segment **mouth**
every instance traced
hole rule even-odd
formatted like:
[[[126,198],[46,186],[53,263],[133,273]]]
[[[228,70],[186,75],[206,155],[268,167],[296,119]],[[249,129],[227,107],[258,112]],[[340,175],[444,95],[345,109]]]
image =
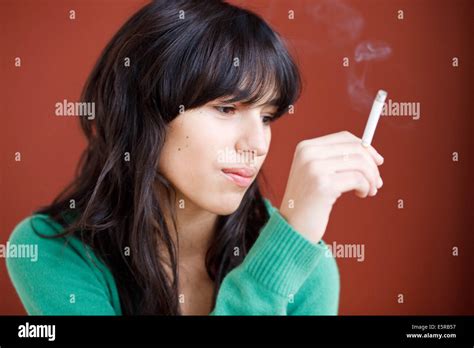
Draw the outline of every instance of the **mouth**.
[[[234,168],[225,168],[221,170],[225,177],[226,177],[240,187],[249,187],[252,182],[256,174],[256,170],[254,168],[246,167]]]

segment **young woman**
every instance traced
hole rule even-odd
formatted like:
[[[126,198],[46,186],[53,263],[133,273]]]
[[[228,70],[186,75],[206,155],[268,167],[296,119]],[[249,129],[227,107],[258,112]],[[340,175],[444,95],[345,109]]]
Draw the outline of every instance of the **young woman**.
[[[282,40],[260,17],[248,11],[217,0],[197,1],[162,1],[151,2],[130,18],[105,48],[83,90],[82,101],[95,103],[95,119],[81,118],[81,124],[88,141],[76,178],[54,201],[20,223],[11,234],[10,243],[39,245],[38,262],[21,259],[7,259],[7,265],[12,282],[29,314],[86,314],[123,315],[138,314],[176,315],[182,314],[221,315],[299,315],[338,314],[339,275],[336,263],[322,239],[332,207],[341,193],[353,190],[361,197],[375,194],[382,184],[377,167],[383,160],[375,149],[362,147],[358,138],[347,132],[302,141],[296,149],[282,205],[277,210],[261,194],[256,180],[270,147],[271,126],[298,98],[300,91],[300,75]]]

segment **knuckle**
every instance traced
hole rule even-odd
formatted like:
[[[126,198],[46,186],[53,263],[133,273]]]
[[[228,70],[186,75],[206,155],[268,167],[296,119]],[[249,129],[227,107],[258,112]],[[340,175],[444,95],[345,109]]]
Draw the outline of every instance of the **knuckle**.
[[[310,177],[313,178],[317,178],[320,176],[320,172],[318,163],[315,161],[309,161],[304,165],[307,167],[307,171]]]
[[[359,150],[361,151],[357,151],[357,158],[365,163],[365,165],[368,165],[370,169],[376,173],[378,173],[378,168],[373,159],[364,149]]]
[[[333,185],[333,181],[330,174],[327,173],[323,170],[321,170],[319,163],[315,161],[313,161],[307,164],[309,178],[308,182],[309,182],[307,189],[312,192],[325,197],[333,197],[337,198],[337,194],[335,186]]]
[[[335,194],[331,179],[326,175],[320,175],[316,178],[315,183],[315,189],[321,194],[327,196],[332,196]]]
[[[341,132],[344,136],[354,139],[360,139],[352,133],[346,130]]]
[[[365,195],[367,195],[369,193],[370,189],[370,183],[363,177],[361,177],[360,180],[360,186]]]
[[[307,145],[307,141],[306,139],[301,141],[297,144],[297,149],[301,149],[300,150],[306,146]]]
[[[354,174],[355,180],[358,186],[365,186],[366,182],[363,175],[359,172],[354,172]]]
[[[349,131],[345,130],[344,131],[340,131],[339,134],[345,137],[350,137],[351,133]]]
[[[365,163],[365,160],[366,158],[363,153],[359,152],[355,152],[357,153],[354,153],[353,158],[357,161],[361,163]]]
[[[311,159],[311,152],[310,152],[308,147],[303,147],[305,148],[301,148],[297,151],[295,156],[298,160],[299,161],[304,164],[309,162]]]

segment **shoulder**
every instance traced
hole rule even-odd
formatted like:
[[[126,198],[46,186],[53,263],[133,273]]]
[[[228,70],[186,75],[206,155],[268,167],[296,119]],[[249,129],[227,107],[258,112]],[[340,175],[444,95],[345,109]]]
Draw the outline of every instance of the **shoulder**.
[[[16,266],[29,265],[36,262],[40,256],[39,253],[47,255],[53,250],[64,244],[64,239],[60,238],[52,238],[64,229],[61,225],[54,221],[46,215],[40,214],[36,214],[26,218],[19,222],[13,230],[8,240],[5,251],[7,252],[6,262],[8,270]]]
[[[109,303],[116,295],[116,291],[112,276],[107,268],[95,255],[90,248],[86,247],[79,239],[73,236],[58,236],[65,228],[45,214],[35,214],[24,219],[14,228],[6,245],[6,266],[12,282],[25,308],[29,314],[76,314],[81,313],[88,314],[87,308],[70,304],[77,304],[91,305],[90,312],[111,313]],[[86,296],[97,301],[87,303]]]
[[[15,243],[40,242],[44,239],[36,232],[49,236],[53,236],[58,233],[62,231],[63,227],[46,215],[42,214],[36,214],[23,219],[23,220],[18,223],[12,232],[9,239],[9,243]]]
[[[47,215],[43,214],[34,214],[20,221],[13,230],[7,243],[10,251],[6,266],[18,263],[23,263],[29,265],[38,260],[43,261],[36,265],[42,265],[46,266],[48,261],[55,257],[59,257],[63,259],[74,258],[90,252],[83,246],[81,241],[72,235],[64,236],[59,235],[64,231],[64,227]],[[13,250],[17,252],[12,254]],[[60,257],[58,252],[61,252]]]

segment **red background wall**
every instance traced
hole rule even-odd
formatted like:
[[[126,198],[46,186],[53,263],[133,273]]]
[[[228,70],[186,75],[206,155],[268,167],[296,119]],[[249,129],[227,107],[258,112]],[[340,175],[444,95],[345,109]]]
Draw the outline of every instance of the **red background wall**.
[[[386,159],[380,170],[385,184],[376,197],[362,200],[348,193],[336,202],[324,240],[328,242],[365,244],[365,261],[360,263],[353,258],[337,258],[341,274],[341,293],[340,314],[474,314],[472,195],[473,128],[472,111],[473,56],[472,21],[474,10],[473,1],[374,1],[240,1],[231,1],[259,13],[285,37],[302,70],[305,90],[293,114],[274,124],[272,147],[264,169],[274,192],[273,203],[278,206],[283,194],[295,146],[301,140],[343,130],[362,136],[370,106],[357,107],[347,95],[348,73],[361,67],[352,59],[356,45],[364,40],[382,40],[391,46],[392,54],[386,60],[369,63],[365,83],[370,96],[380,88],[386,89],[393,101],[421,103],[421,117],[417,120],[407,117],[381,117],[373,144]],[[85,80],[101,50],[121,24],[147,1],[93,1],[9,0],[1,2],[1,112],[0,243],[5,243],[15,225],[39,206],[48,203],[71,178],[84,143],[75,117],[54,117],[54,103],[64,100],[76,101]],[[4,260],[0,261],[0,314],[25,314],[7,275]],[[342,57],[351,57],[349,68],[342,65]],[[21,57],[21,68],[14,66],[14,57]],[[459,57],[459,67],[452,67],[452,57]],[[76,20],[69,20],[70,9],[76,10]],[[14,152],[21,152],[21,163],[14,160]],[[452,161],[452,152],[459,152],[459,162]],[[459,256],[452,256],[452,247],[459,247]],[[404,10],[404,20],[397,19],[398,10]],[[398,199],[404,200],[404,209],[397,209]],[[294,10],[295,20],[288,19],[288,10]],[[404,294],[404,303],[398,303],[398,294]]]

